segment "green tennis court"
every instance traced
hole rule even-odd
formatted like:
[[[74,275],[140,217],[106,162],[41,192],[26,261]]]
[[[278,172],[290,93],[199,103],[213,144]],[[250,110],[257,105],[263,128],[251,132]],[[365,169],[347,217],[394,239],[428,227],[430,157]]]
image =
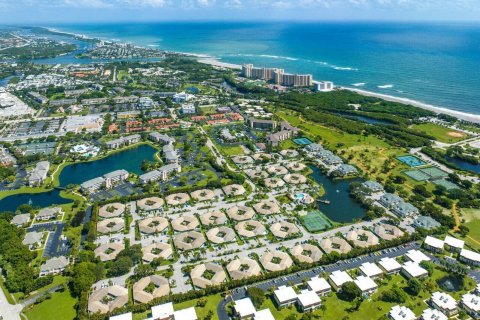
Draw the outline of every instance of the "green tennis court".
[[[416,181],[426,181],[430,179],[430,176],[423,172],[419,170],[410,170],[408,171],[404,171],[403,173]]]
[[[448,190],[460,189],[461,188],[457,185],[449,181],[443,179],[440,179],[436,180],[431,181],[436,185],[442,186],[446,188]]]
[[[332,227],[332,223],[329,220],[322,212],[318,211],[313,211],[311,212],[310,212],[306,215],[301,217],[302,223],[309,232],[315,232],[325,230]]]
[[[437,179],[446,178],[448,177],[448,173],[438,168],[434,167],[430,167],[428,168],[420,169],[422,172],[430,176],[431,179]]]

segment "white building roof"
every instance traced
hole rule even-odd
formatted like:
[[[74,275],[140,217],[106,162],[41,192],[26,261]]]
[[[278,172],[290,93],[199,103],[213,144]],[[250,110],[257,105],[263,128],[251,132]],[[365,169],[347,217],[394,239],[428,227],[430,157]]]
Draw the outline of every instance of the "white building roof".
[[[332,288],[326,279],[315,276],[316,277],[312,277],[307,283],[308,287],[312,290],[316,292],[328,291]]]
[[[399,305],[392,307],[392,308],[389,313],[389,317],[393,320],[414,320],[417,318],[416,317],[412,310],[404,306],[400,306]]]
[[[424,320],[448,320],[448,317],[440,311],[436,309],[425,309],[422,314],[421,319]]]
[[[132,320],[133,317],[132,312],[128,312],[130,313],[127,313],[115,316],[109,317],[109,320]]]
[[[462,303],[469,309],[476,312],[480,312],[480,297],[469,293],[462,296]]]
[[[297,298],[297,295],[293,288],[288,286],[282,286],[273,292],[279,302],[282,303],[288,301],[290,301]]]
[[[409,261],[410,262],[406,262],[402,267],[410,276],[417,278],[417,277],[421,277],[428,274],[427,270],[426,270],[419,265],[418,263]]]
[[[235,301],[234,305],[235,311],[239,314],[241,318],[253,315],[256,311],[256,310],[250,298],[246,298],[239,300]]]
[[[353,281],[362,292],[365,292],[376,289],[379,286],[375,283],[376,282],[369,277],[363,276],[359,276]]]
[[[191,308],[188,308],[177,311],[174,312],[174,319],[177,320],[197,320],[198,318],[194,307],[189,307]]]
[[[151,308],[152,314],[152,318],[155,319],[163,319],[172,316],[174,313],[173,303],[169,302],[164,304],[155,306]]]
[[[344,283],[353,281],[353,280],[347,272],[338,270],[333,272],[329,275],[329,277],[334,284],[338,287],[342,286]]]
[[[375,263],[368,262],[364,262],[360,267],[361,272],[368,277],[375,277],[380,275],[384,273],[383,272]]]
[[[316,292],[308,290],[303,290],[297,297],[300,304],[304,307],[308,307],[320,304],[321,300],[319,296],[318,296]]]
[[[473,261],[480,262],[480,254],[476,252],[466,249],[462,249],[460,253],[460,257],[461,256],[469,260]]]
[[[451,311],[456,310],[457,306],[457,302],[456,301],[453,297],[446,293],[442,292],[434,292],[431,297],[432,302],[443,310],[449,310]]]
[[[386,258],[383,258],[378,262],[381,267],[388,272],[389,272],[401,269],[401,265],[395,259],[388,257],[384,257]]]
[[[427,256],[422,252],[418,250],[409,250],[406,254],[407,257],[412,261],[418,264],[419,263],[423,261],[430,261],[430,258]]]
[[[439,249],[443,249],[444,245],[444,241],[441,240],[437,238],[431,236],[427,236],[425,239],[424,243],[429,246],[435,248]]]
[[[256,312],[255,311],[254,320],[275,320],[275,319],[272,314],[270,310],[271,309],[264,309]]]
[[[464,241],[461,240],[447,235],[445,238],[445,244],[446,244],[451,247],[461,249],[464,247]]]

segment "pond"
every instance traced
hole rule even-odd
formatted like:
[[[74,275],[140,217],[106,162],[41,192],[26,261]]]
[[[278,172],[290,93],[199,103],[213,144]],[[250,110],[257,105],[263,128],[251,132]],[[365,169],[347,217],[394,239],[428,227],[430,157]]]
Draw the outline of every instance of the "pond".
[[[60,174],[59,180],[61,188],[71,184],[80,184],[83,182],[116,170],[124,169],[131,173],[142,174],[141,167],[143,160],[154,160],[154,156],[157,150],[149,145],[141,145],[111,155],[101,159],[88,162],[84,162],[70,165],[64,168]],[[0,201],[0,212],[7,211],[14,211],[19,206],[23,204],[32,204],[33,206],[46,207],[57,204],[64,204],[72,202],[70,199],[65,199],[60,196],[60,191],[56,189],[52,191],[32,194],[26,193],[9,196]]]
[[[322,185],[325,191],[325,195],[321,198],[330,201],[330,204],[318,202],[318,207],[327,217],[336,222],[349,223],[362,218],[365,216],[365,211],[358,202],[355,201],[350,195],[349,187],[352,182],[363,182],[363,180],[358,178],[352,179],[331,179],[324,174],[322,172],[319,168],[310,164],[308,165],[313,172],[311,176],[316,182]]]
[[[129,173],[142,174],[141,165],[144,160],[153,161],[157,150],[151,146],[145,144],[113,154],[101,159],[92,161],[73,164],[65,167],[60,174],[59,179],[60,186],[64,187],[70,184],[76,184],[78,185],[88,180],[102,176],[107,173],[117,170],[123,169],[129,172]]]
[[[480,164],[474,164],[470,162],[457,158],[453,157],[445,156],[445,159],[450,162],[454,164],[460,168],[461,169],[471,171],[476,173],[480,173]]]
[[[444,277],[438,280],[437,279],[437,283],[442,290],[449,292],[454,292],[462,290],[464,286],[464,281],[462,277],[457,275],[448,275]]]
[[[60,191],[56,189],[48,192],[36,193],[25,193],[13,195],[4,198],[0,200],[0,212],[9,211],[15,211],[20,205],[25,204],[30,204],[35,207],[47,207],[55,204],[57,205],[66,204],[72,202],[72,200],[63,198],[60,195]]]
[[[360,115],[351,114],[340,112],[335,112],[335,114],[358,120],[359,121],[370,124],[374,125],[375,124],[388,125],[392,125],[392,122],[386,120],[382,120],[369,117]]]

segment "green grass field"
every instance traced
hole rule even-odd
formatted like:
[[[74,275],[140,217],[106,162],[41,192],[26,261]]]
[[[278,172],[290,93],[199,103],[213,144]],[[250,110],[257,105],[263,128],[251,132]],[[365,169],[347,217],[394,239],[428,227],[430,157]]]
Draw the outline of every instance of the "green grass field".
[[[389,281],[384,279],[376,293],[362,303],[357,311],[350,310],[352,303],[342,300],[334,293],[322,298],[323,303],[326,307],[325,311],[318,309],[313,312],[313,319],[318,318],[328,320],[351,319],[370,319],[374,320],[381,319],[386,319],[385,316],[396,303],[389,303],[379,300],[381,293],[392,288],[393,285],[397,285],[401,289],[407,287],[407,281],[402,275],[395,275]],[[407,301],[401,304],[411,308],[418,317],[428,306],[424,301],[430,298],[431,294],[427,290],[423,289],[419,295],[415,297],[410,295],[406,295]],[[297,319],[301,318],[302,314],[298,312],[296,308],[292,306],[289,308],[277,310],[270,298],[262,307],[269,307],[276,320],[282,320],[293,314]],[[431,280],[435,289],[434,291],[439,290],[435,281],[444,277],[447,273],[435,269],[432,275]],[[449,293],[458,300],[465,291]],[[474,288],[474,283],[472,279],[467,285],[467,289]]]
[[[213,312],[212,320],[218,320],[218,316],[216,310],[218,304],[222,298],[219,294],[207,296],[207,304],[203,307],[196,307],[198,299],[186,301],[181,303],[174,304],[174,310],[179,310],[191,307],[195,307],[198,319],[204,319],[207,315],[209,311]],[[152,312],[148,311],[143,313],[133,315],[133,320],[144,320]]]
[[[244,154],[244,151],[242,147],[240,146],[220,146],[219,149],[225,154],[229,156],[242,155]]]
[[[438,141],[448,143],[452,143],[464,140],[469,137],[467,135],[459,131],[454,130],[447,128],[431,123],[420,124],[412,125],[411,128],[417,131],[425,133],[433,137]]]
[[[71,296],[68,290],[63,292],[57,292],[52,294],[51,299],[46,300],[37,305],[35,305],[31,308],[25,311],[24,312],[29,320],[36,320],[55,319],[70,320],[75,318],[76,314],[74,307],[76,303],[76,299]]]
[[[462,224],[468,227],[470,231],[466,238],[462,238],[468,245],[475,249],[480,250],[480,209],[461,209],[460,213],[460,217]]]

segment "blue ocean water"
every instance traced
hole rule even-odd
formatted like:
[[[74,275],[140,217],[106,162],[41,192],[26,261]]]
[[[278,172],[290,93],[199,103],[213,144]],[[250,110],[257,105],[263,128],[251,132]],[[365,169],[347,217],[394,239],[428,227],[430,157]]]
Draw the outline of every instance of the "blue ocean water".
[[[252,63],[259,66],[275,66],[283,68],[289,72],[312,73],[315,79],[334,81],[337,85],[350,86],[356,85],[362,89],[412,99],[463,112],[480,114],[480,25],[449,24],[351,23],[297,23],[287,22],[265,23],[216,22],[204,23],[171,22],[167,23],[134,23],[94,25],[57,25],[58,29],[92,36],[174,51],[209,55],[231,63]]]

